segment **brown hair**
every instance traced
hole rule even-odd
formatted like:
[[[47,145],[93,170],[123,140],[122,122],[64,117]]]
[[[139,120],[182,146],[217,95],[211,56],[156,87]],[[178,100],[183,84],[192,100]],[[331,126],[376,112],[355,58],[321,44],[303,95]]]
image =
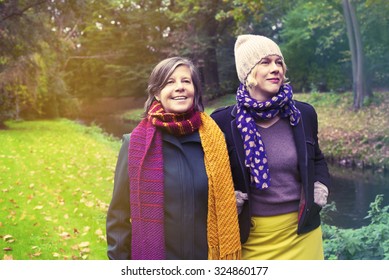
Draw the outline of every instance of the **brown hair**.
[[[202,89],[200,77],[199,73],[193,62],[186,58],[182,57],[172,57],[163,60],[156,65],[152,71],[149,78],[147,90],[148,94],[148,97],[144,105],[144,109],[143,116],[145,117],[151,105],[154,100],[156,95],[164,88],[169,78],[178,66],[182,66],[183,65],[188,67],[190,71],[192,80],[194,87],[195,91],[194,100],[194,111],[204,111],[204,107],[202,101]]]

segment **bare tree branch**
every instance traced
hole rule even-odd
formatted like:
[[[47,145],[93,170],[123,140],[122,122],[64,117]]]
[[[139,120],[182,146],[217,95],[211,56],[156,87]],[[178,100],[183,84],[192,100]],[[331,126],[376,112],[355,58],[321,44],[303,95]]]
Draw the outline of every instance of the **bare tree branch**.
[[[0,22],[2,22],[12,17],[17,16],[21,16],[28,10],[32,8],[40,5],[48,1],[46,0],[43,0],[36,2],[29,5],[21,9],[18,9],[8,14],[5,14],[1,19],[0,17]]]
[[[69,56],[64,64],[64,67],[65,69],[70,60],[75,59],[99,59],[108,60],[108,59],[121,57],[123,54],[123,52],[113,52],[115,53],[100,54],[96,55],[78,56]]]

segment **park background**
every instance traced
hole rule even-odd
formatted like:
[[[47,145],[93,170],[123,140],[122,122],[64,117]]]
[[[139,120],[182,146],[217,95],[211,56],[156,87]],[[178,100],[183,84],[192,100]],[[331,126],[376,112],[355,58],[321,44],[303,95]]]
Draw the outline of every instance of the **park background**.
[[[122,134],[129,132],[139,120],[146,94],[147,80],[151,70],[161,59],[175,55],[190,57],[200,70],[204,88],[204,99],[207,112],[235,102],[234,96],[238,82],[234,65],[233,46],[237,35],[246,33],[259,34],[270,37],[280,45],[288,67],[287,75],[295,91],[295,99],[308,102],[316,108],[319,118],[319,139],[321,147],[330,164],[335,189],[322,213],[325,259],[389,259],[389,148],[389,2],[385,0],[317,0],[313,1],[183,0],[138,1],[120,0],[0,0],[0,258],[6,260],[61,260],[106,260],[105,218],[113,187],[113,175]]]

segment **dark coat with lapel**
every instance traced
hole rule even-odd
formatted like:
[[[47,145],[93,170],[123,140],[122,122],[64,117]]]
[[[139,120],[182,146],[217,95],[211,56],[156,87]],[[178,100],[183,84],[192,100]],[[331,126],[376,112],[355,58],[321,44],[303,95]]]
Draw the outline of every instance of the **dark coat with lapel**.
[[[330,177],[325,159],[320,149],[317,136],[318,132],[317,114],[312,106],[306,103],[296,101],[296,106],[300,110],[302,118],[297,126],[293,127],[293,135],[295,140],[298,158],[299,171],[301,176],[302,190],[299,213],[298,234],[306,233],[316,228],[320,225],[320,213],[321,207],[314,202],[314,182],[319,181],[330,188]],[[245,156],[243,146],[243,142],[235,120],[237,108],[236,105],[221,108],[212,113],[211,116],[216,122],[224,133],[226,139],[232,170],[235,189],[247,193],[250,197],[250,180],[249,173],[244,164]],[[249,236],[251,215],[250,206],[248,200],[244,205],[241,213],[239,216],[239,221],[242,244],[246,241]]]
[[[208,255],[207,239],[208,183],[204,162],[204,154],[201,144],[198,132],[178,138],[163,132],[164,184],[165,242],[167,259],[207,259]],[[130,212],[128,166],[128,148],[130,140],[130,134],[125,134],[116,165],[112,198],[107,214],[106,227],[108,248],[107,253],[109,259],[131,259],[131,243],[132,235],[130,219]]]

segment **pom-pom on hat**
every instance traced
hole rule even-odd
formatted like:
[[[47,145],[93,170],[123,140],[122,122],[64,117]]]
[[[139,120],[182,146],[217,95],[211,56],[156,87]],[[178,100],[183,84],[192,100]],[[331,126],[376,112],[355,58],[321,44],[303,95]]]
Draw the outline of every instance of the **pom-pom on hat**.
[[[260,35],[245,34],[245,35],[239,35],[236,41],[234,50],[235,56],[235,63],[238,77],[241,83],[245,84],[247,77],[253,68],[265,57],[272,55],[279,55],[283,60],[283,56],[278,45],[275,42],[268,38]]]

